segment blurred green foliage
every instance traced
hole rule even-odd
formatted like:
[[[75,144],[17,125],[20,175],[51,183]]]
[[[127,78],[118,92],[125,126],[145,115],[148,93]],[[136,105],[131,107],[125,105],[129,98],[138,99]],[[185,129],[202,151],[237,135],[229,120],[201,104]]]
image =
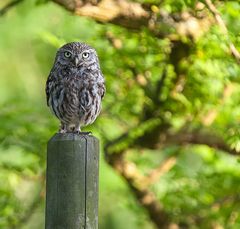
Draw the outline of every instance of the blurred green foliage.
[[[126,132],[130,133],[128,138],[112,147],[112,152],[127,149],[132,142],[164,121],[171,125],[172,132],[176,131],[189,122],[192,129],[203,125],[222,137],[233,149],[240,151],[240,136],[239,131],[240,111],[239,107],[240,99],[240,68],[236,61],[229,53],[229,39],[223,35],[218,25],[213,25],[205,35],[193,42],[185,37],[182,41],[191,47],[187,59],[182,59],[178,70],[185,75],[184,89],[172,92],[176,84],[176,69],[169,59],[172,44],[169,37],[158,39],[145,29],[138,32],[129,31],[123,28],[108,24],[98,24],[92,20],[72,15],[61,7],[44,1],[26,1],[0,18],[0,177],[0,228],[35,229],[44,228],[44,191],[46,144],[49,138],[57,131],[58,122],[50,113],[45,101],[45,82],[53,62],[56,49],[64,43],[75,40],[86,42],[95,47],[99,55],[103,72],[106,78],[107,93],[104,99],[102,114],[92,126],[86,128],[100,138],[102,146]],[[177,155],[177,164],[157,182],[150,187],[174,221],[184,228],[185,223],[192,226],[189,228],[217,228],[221,227],[235,229],[240,228],[240,185],[240,166],[237,158],[204,145],[191,145],[182,147],[174,144],[159,150],[129,151],[128,159],[135,162],[141,172],[145,175],[169,156]],[[102,156],[100,168],[100,207],[99,211],[100,229],[153,229],[154,225],[150,220],[146,212],[135,200],[123,179],[109,167]],[[240,14],[239,3],[232,1],[223,1],[217,5],[229,29],[230,38],[240,51],[239,20]],[[171,13],[186,11],[194,11],[195,1],[172,0],[160,1],[152,0],[139,2],[154,4]],[[168,74],[159,97],[162,105],[156,109],[150,95],[156,88],[156,83],[164,74]],[[146,106],[152,108],[153,118],[143,122],[144,110]],[[214,117],[212,121],[203,119],[213,112]],[[146,83],[149,88],[145,90]],[[113,41],[108,37],[114,37]]]

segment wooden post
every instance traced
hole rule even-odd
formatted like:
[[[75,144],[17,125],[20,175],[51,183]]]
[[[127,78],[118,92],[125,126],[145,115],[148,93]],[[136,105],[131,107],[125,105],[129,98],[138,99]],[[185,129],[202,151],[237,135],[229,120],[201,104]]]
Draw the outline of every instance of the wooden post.
[[[99,144],[98,139],[91,135],[82,135],[70,133],[64,134],[57,133],[53,136],[48,143],[47,154],[47,166],[46,199],[46,214],[45,229],[98,229],[98,173],[99,151]]]

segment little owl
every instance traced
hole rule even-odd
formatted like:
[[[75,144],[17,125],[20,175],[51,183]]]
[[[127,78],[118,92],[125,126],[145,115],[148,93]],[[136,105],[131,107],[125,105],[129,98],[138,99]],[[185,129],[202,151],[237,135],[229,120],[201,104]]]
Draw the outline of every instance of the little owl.
[[[60,133],[73,132],[79,133],[81,131],[80,127],[92,124],[99,114],[101,107],[101,101],[104,95],[105,91],[104,78],[100,68],[99,61],[95,49],[84,43],[77,42],[73,42],[63,45],[57,52],[54,64],[48,77],[46,85],[46,89],[47,103],[53,113],[61,122]]]

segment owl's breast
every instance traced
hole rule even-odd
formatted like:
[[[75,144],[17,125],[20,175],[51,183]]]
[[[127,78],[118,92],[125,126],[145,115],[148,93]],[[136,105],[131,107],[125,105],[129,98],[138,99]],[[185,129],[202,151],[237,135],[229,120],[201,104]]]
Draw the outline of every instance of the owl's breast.
[[[52,109],[57,117],[61,120],[67,123],[76,122],[77,119],[83,124],[90,123],[95,120],[95,119],[99,113],[101,108],[102,88],[98,81],[94,81],[93,79],[87,79],[81,78],[74,76],[76,77],[68,77],[60,79],[52,92],[51,101],[51,105]]]

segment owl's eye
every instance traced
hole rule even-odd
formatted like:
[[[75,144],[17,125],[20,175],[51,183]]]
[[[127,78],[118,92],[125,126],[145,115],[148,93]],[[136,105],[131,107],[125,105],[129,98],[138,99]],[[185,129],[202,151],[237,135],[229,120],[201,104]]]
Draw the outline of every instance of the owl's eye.
[[[89,57],[89,53],[88,52],[84,52],[83,54],[82,52],[82,57],[85,59]]]
[[[66,51],[65,50],[64,55],[66,58],[70,58],[72,54],[70,52]]]

